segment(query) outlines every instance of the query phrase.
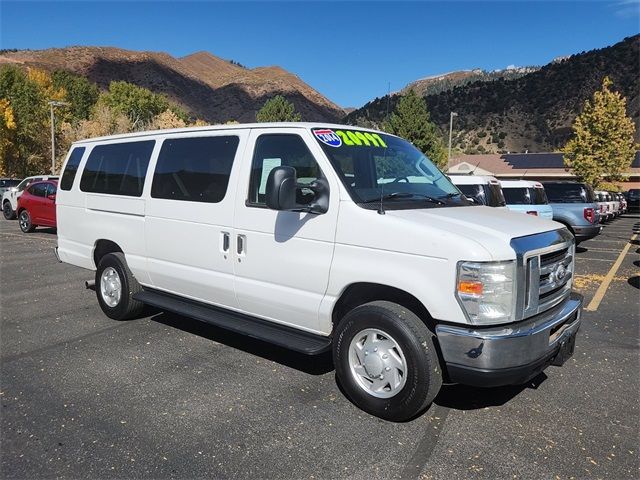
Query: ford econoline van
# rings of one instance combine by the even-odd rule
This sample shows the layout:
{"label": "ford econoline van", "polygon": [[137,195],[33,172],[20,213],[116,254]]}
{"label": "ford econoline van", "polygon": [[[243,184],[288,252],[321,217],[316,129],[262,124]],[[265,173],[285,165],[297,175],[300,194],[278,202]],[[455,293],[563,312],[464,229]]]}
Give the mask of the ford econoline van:
{"label": "ford econoline van", "polygon": [[445,381],[490,386],[524,383],[550,365],[560,365],[573,354],[583,298],[571,290],[574,271],[574,239],[565,227],[552,221],[471,204],[438,168],[409,142],[386,133],[349,126],[297,123],[218,126],[136,133],[74,142],[65,162],[57,196],[58,245],[56,250],[59,260],[94,271],[97,302],[108,317],[120,320],[138,317],[145,303],[309,355],[332,351],[337,380],[352,402],[367,412],[395,422],[410,419],[428,407]]}
{"label": "ford econoline van", "polygon": [[525,213],[531,215],[549,219],[553,219],[553,211],[547,199],[543,185],[538,182],[522,180],[502,180],[501,184],[507,205],[510,210]]}
{"label": "ford econoline van", "polygon": [[483,175],[450,175],[449,177],[453,184],[467,197],[477,204],[500,208],[506,208],[506,203],[500,183],[495,177]]}

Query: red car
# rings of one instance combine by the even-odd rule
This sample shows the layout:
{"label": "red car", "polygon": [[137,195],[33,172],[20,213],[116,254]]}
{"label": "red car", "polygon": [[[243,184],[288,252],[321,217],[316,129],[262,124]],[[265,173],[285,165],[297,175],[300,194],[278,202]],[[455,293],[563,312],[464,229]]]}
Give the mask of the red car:
{"label": "red car", "polygon": [[22,194],[18,199],[16,212],[18,216],[20,228],[25,233],[33,232],[36,226],[56,227],[56,208],[55,201],[58,183],[57,180],[33,182]]}

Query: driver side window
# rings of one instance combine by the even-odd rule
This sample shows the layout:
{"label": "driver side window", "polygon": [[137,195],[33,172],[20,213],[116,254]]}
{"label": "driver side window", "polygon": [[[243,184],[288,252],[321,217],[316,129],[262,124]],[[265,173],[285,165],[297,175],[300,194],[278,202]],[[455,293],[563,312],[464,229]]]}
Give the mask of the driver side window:
{"label": "driver side window", "polygon": [[[267,134],[259,136],[256,142],[253,159],[247,204],[249,206],[265,206],[266,184],[269,174],[273,168],[281,166],[289,166],[296,169],[298,184],[310,184],[323,176],[318,164],[301,137],[295,134]],[[298,204],[305,205],[310,203],[314,198],[314,194],[309,188],[298,188],[296,195]]]}

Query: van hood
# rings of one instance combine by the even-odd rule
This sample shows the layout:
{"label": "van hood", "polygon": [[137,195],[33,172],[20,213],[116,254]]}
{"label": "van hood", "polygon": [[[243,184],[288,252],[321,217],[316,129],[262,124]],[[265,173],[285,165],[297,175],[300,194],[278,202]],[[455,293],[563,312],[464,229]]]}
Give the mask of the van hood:
{"label": "van hood", "polygon": [[387,210],[386,215],[398,220],[417,225],[428,225],[430,229],[436,229],[446,238],[461,237],[480,246],[489,253],[494,260],[504,260],[514,258],[514,252],[510,245],[511,239],[560,229],[565,227],[554,221],[503,209],[484,206],[470,206],[466,207],[439,208],[408,210]]}

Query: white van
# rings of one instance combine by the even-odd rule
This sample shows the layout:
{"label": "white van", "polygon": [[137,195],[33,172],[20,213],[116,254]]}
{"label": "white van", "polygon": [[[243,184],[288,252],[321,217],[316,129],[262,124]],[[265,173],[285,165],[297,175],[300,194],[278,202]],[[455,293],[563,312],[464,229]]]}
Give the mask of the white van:
{"label": "white van", "polygon": [[484,175],[454,175],[449,176],[450,180],[467,197],[477,204],[500,208],[506,208],[506,203],[500,183],[495,177]]}
{"label": "white van", "polygon": [[317,354],[332,349],[337,378],[349,398],[363,410],[396,422],[414,417],[429,405],[445,381],[487,386],[524,383],[551,364],[561,365],[573,352],[583,298],[571,291],[574,262],[574,237],[559,224],[497,209],[472,205],[430,161],[407,141],[384,133],[347,126],[292,123],[234,125],[148,132],[85,140],[73,144],[67,157],[57,197],[58,259],[94,271],[97,300],[106,315],[117,320],[136,317],[145,303],[308,354]]}

